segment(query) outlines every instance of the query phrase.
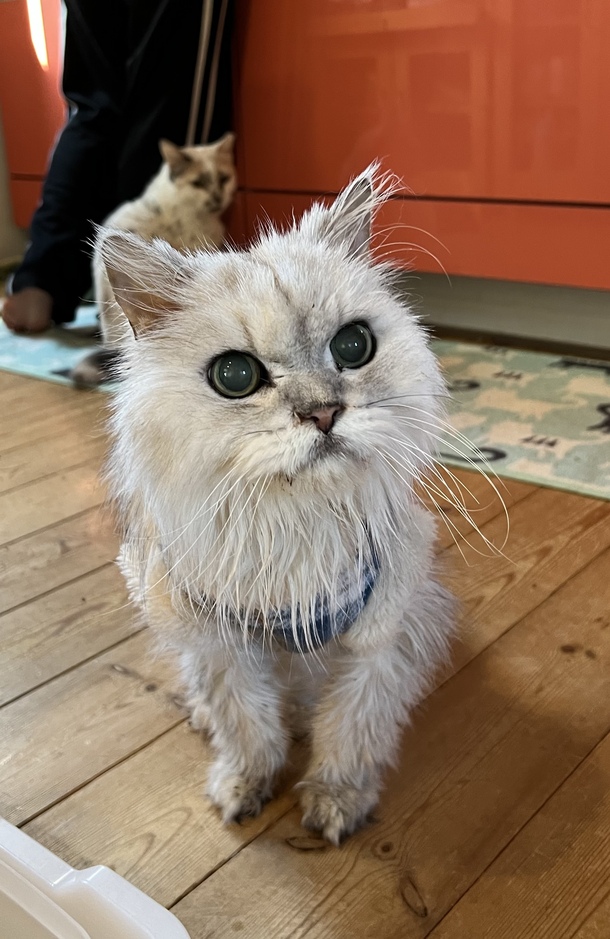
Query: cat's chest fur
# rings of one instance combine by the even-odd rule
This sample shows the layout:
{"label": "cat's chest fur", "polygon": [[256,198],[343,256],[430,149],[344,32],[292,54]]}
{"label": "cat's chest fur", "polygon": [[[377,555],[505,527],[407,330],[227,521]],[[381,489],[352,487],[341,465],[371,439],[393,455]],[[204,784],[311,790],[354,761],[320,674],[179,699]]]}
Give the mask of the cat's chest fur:
{"label": "cat's chest fur", "polygon": [[[367,523],[365,504],[358,497],[338,502],[323,496],[291,497],[278,485],[275,492],[250,491],[229,499],[211,515],[190,513],[191,522],[169,516],[158,519],[159,545],[173,582],[189,602],[204,613],[213,615],[225,626],[273,636],[292,651],[314,650],[351,628],[369,600],[383,568],[388,543],[387,532],[382,550],[380,532]],[[175,530],[184,531],[178,539]]]}
{"label": "cat's chest fur", "polygon": [[105,221],[106,227],[135,232],[147,241],[157,238],[162,238],[178,250],[220,247],[224,240],[225,228],[218,216],[207,210],[205,197],[191,189],[179,189],[163,176],[153,181],[141,197],[123,204]]}

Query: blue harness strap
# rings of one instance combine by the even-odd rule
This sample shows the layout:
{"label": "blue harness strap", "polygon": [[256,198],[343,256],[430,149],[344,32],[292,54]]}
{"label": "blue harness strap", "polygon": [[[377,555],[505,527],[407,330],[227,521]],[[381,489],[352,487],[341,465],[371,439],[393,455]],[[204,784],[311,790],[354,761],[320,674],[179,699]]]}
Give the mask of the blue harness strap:
{"label": "blue harness strap", "polygon": [[298,606],[294,617],[290,608],[278,611],[276,615],[268,616],[267,623],[273,636],[277,640],[290,652],[303,653],[319,649],[333,639],[347,632],[364,609],[372,593],[379,574],[379,559],[374,551],[370,563],[364,566],[362,572],[360,594],[338,608],[331,607],[328,597],[316,598],[313,617],[308,629],[304,626],[301,612]]}
{"label": "blue harness strap", "polygon": [[[359,589],[353,585],[347,584],[340,599],[332,604],[329,596],[317,597],[314,604],[313,616],[305,622],[299,605],[294,613],[291,607],[271,610],[265,614],[261,611],[251,616],[248,627],[252,633],[262,632],[269,634],[288,651],[294,653],[304,653],[317,650],[349,630],[365,607],[373,591],[380,572],[379,556],[369,534],[370,557],[361,567]],[[197,601],[198,605],[209,609],[214,606],[204,594]],[[235,626],[239,625],[238,617],[231,613]]]}

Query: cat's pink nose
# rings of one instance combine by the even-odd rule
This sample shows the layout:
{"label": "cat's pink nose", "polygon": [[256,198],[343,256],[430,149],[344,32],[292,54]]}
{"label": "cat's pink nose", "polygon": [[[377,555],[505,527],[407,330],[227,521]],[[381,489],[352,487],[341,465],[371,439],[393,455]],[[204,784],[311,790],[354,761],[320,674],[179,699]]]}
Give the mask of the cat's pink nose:
{"label": "cat's pink nose", "polygon": [[334,424],[336,417],[345,410],[342,405],[329,405],[324,407],[314,410],[306,414],[297,414],[298,417],[301,422],[311,420],[322,433],[328,434]]}

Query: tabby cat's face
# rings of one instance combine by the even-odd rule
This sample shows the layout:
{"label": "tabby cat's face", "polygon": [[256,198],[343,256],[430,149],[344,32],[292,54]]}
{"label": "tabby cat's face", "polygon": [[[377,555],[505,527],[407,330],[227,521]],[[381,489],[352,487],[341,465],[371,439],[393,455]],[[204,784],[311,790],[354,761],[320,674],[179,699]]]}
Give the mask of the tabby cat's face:
{"label": "tabby cat's face", "polygon": [[159,145],[164,161],[168,167],[169,179],[181,191],[191,191],[194,199],[202,202],[211,214],[221,214],[231,202],[236,188],[237,182],[233,153],[234,143],[234,134],[227,134],[217,142],[207,145],[179,147],[167,140],[161,140]]}

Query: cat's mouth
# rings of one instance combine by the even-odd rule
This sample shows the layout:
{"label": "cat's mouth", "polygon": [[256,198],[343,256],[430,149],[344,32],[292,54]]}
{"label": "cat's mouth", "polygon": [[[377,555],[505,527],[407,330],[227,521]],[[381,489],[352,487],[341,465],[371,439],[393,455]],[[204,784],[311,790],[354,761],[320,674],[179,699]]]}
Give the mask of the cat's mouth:
{"label": "cat's mouth", "polygon": [[352,457],[356,455],[348,445],[345,440],[332,433],[327,434],[319,434],[317,438],[312,446],[308,456],[306,466],[312,466],[321,460],[333,457],[344,457],[348,456]]}

